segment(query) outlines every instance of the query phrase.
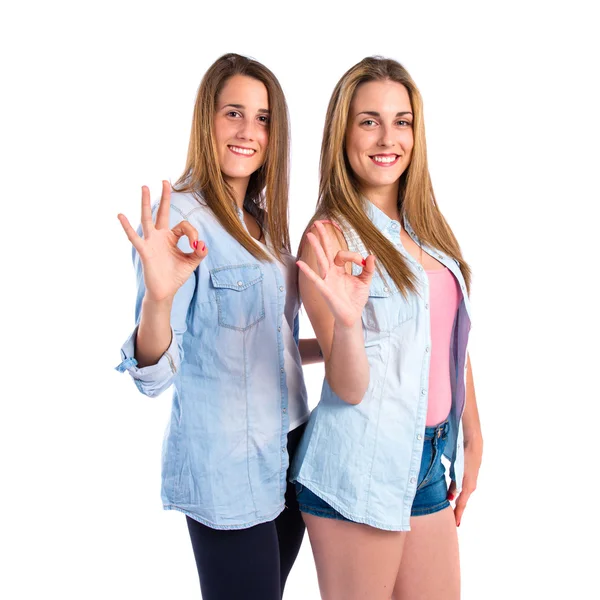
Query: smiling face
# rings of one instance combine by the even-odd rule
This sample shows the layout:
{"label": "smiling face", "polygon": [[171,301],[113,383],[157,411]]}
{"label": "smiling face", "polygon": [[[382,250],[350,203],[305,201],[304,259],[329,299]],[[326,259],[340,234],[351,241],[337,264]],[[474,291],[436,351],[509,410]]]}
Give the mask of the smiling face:
{"label": "smiling face", "polygon": [[412,128],[413,116],[410,99],[407,89],[402,85],[392,80],[366,82],[358,86],[351,102],[345,141],[346,155],[363,193],[368,196],[371,191],[381,192],[398,187],[400,178],[410,163],[414,141]]}
{"label": "smiling face", "polygon": [[267,89],[263,83],[253,78],[242,75],[235,75],[226,81],[217,99],[214,120],[214,131],[220,168],[226,181],[236,189],[242,185],[247,186],[250,176],[264,164],[269,136],[269,106]]}

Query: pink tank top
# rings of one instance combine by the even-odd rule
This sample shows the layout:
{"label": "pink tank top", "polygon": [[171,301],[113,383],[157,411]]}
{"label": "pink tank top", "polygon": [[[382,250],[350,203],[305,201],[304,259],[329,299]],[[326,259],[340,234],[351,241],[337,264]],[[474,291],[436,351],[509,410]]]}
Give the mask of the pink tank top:
{"label": "pink tank top", "polygon": [[[430,301],[431,358],[430,362],[428,407],[426,421],[426,426],[434,426],[444,421],[449,415],[452,402],[452,393],[450,379],[450,357],[451,337],[455,319],[462,296],[458,283],[448,268],[444,267],[436,270],[427,270],[430,286]],[[341,227],[335,222],[328,220],[323,220],[319,222],[331,224],[341,231]],[[298,255],[302,254],[300,247]]]}
{"label": "pink tank top", "polygon": [[451,338],[454,322],[462,295],[457,282],[450,270],[445,268],[434,270],[427,270],[430,286],[430,301],[431,358],[430,363],[428,408],[426,422],[426,426],[434,426],[444,421],[449,416],[452,400],[452,395],[450,379],[450,356]]}

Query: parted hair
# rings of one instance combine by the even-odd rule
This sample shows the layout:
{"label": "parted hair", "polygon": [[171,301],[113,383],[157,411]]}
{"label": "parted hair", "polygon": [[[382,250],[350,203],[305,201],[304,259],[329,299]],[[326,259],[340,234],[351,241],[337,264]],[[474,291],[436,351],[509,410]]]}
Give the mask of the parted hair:
{"label": "parted hair", "polygon": [[271,261],[269,255],[256,244],[240,222],[237,214],[232,190],[225,180],[220,168],[214,132],[214,122],[217,99],[226,82],[235,75],[247,76],[262,82],[267,89],[269,102],[269,139],[264,164],[251,175],[243,206],[257,221],[261,229],[268,232],[272,245],[272,249],[279,260],[282,250],[290,251],[288,223],[289,161],[289,125],[287,105],[281,86],[273,73],[258,61],[236,54],[228,53],[216,60],[204,75],[199,87],[195,104],[188,153],[184,172],[173,187],[176,191],[192,193],[208,205],[226,231],[254,256],[260,260]]}
{"label": "parted hair", "polygon": [[422,98],[414,82],[404,67],[394,60],[378,57],[367,57],[348,70],[337,83],[329,103],[325,122],[320,161],[320,178],[319,195],[316,212],[307,229],[318,219],[327,219],[345,221],[356,230],[367,250],[376,257],[403,295],[416,290],[416,280],[405,259],[372,223],[366,216],[366,203],[361,193],[358,182],[350,166],[345,149],[345,141],[348,125],[350,107],[357,89],[363,83],[374,81],[392,81],[403,85],[407,90],[412,107],[414,144],[410,164],[400,178],[398,200],[399,215],[407,218],[419,240],[447,254],[458,262],[469,291],[471,278],[470,268],[464,260],[458,243],[450,227],[443,216],[436,201],[428,168]]}

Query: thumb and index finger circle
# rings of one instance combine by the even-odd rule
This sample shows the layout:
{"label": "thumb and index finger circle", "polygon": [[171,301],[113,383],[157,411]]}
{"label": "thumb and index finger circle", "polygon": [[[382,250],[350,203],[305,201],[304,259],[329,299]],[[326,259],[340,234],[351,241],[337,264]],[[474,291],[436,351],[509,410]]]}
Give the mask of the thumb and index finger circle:
{"label": "thumb and index finger circle", "polygon": [[193,250],[193,252],[185,254],[187,257],[192,258],[199,263],[208,253],[206,246],[206,244],[198,239],[198,232],[194,226],[187,221],[182,221],[174,227],[171,230],[178,240],[185,235],[188,239],[189,243]]}
{"label": "thumb and index finger circle", "polygon": [[351,262],[360,266],[362,266],[363,262],[362,256],[358,252],[354,252],[341,250],[336,253],[333,261],[336,266],[340,267],[344,267],[346,263]]}

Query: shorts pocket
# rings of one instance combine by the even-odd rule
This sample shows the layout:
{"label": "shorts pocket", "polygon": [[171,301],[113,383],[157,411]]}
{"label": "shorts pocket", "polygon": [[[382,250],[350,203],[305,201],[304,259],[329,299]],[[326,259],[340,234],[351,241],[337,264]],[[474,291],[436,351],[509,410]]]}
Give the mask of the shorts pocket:
{"label": "shorts pocket", "polygon": [[[417,490],[418,491],[428,483],[432,476],[435,466],[437,450],[435,447],[431,446],[426,449],[424,448],[422,462],[423,465],[423,460],[427,461],[428,465],[424,473],[422,479],[420,476],[420,482],[418,483]],[[423,469],[420,470],[423,472]]]}
{"label": "shorts pocket", "polygon": [[445,469],[441,461],[447,438],[442,436],[440,437],[425,441],[430,446],[428,447],[424,445],[423,457],[427,460],[427,456],[426,452],[431,454],[427,468],[422,479],[417,487],[417,491],[424,487],[436,477],[438,476],[438,472],[443,475]]}
{"label": "shorts pocket", "polygon": [[210,276],[215,292],[218,309],[218,324],[223,327],[241,331],[245,331],[260,321],[265,318],[263,283],[263,275],[259,266],[254,264],[244,264],[215,268],[210,271]]}

